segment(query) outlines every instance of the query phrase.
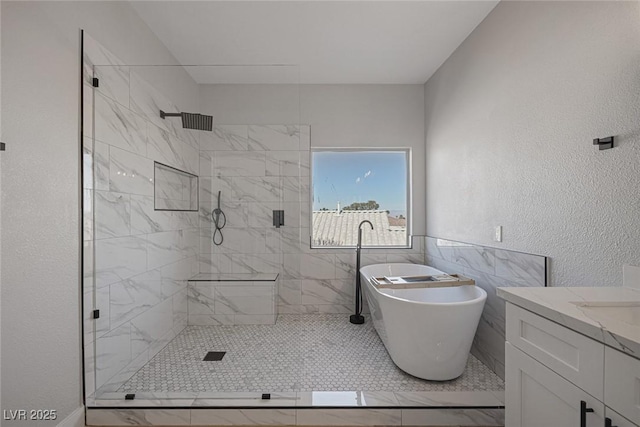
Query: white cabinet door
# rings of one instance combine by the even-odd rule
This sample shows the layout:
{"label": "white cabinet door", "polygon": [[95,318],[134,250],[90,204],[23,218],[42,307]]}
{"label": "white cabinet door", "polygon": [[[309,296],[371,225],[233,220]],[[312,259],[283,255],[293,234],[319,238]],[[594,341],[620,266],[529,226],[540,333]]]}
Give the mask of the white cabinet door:
{"label": "white cabinet door", "polygon": [[605,382],[604,393],[605,397],[604,401],[609,407],[628,419],[640,424],[640,360],[632,357],[617,350],[607,347],[605,353]]}
{"label": "white cabinet door", "polygon": [[506,313],[509,320],[506,325],[506,333],[507,341],[569,381],[603,402],[604,344],[596,341],[558,324],[512,304],[507,304]]}
{"label": "white cabinet door", "polygon": [[581,402],[585,402],[586,408],[593,409],[593,412],[585,413],[586,427],[604,427],[604,404],[588,394],[507,342],[506,347],[506,406],[505,421],[506,427],[581,427]]}

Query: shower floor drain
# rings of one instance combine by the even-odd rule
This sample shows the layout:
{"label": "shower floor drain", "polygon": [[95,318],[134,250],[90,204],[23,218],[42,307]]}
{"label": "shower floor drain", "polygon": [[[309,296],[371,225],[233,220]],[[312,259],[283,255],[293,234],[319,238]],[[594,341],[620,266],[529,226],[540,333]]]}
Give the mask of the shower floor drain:
{"label": "shower floor drain", "polygon": [[204,358],[203,361],[218,361],[222,360],[226,352],[207,352],[207,353]]}

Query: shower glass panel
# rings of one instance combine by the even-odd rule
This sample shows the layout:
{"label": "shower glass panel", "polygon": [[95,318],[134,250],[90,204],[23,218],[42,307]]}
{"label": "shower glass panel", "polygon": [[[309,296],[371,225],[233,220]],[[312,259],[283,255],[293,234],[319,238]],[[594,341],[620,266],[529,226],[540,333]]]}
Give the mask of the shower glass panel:
{"label": "shower glass panel", "polygon": [[[299,75],[297,66],[278,65],[240,66],[146,66],[125,64],[84,33],[83,101],[84,273],[85,386],[88,406],[99,405],[95,400],[166,399],[167,405],[180,406],[196,398],[260,398],[262,393],[273,393],[274,399],[295,392],[303,367],[301,331],[292,326],[283,334],[273,325],[295,322],[295,315],[303,311],[301,253],[309,252],[309,126],[300,125]],[[190,113],[189,120],[213,120],[211,131],[185,128],[181,113]],[[271,345],[283,348],[276,359],[268,359],[261,350]],[[273,222],[274,211],[284,211],[284,225],[276,228]]]}

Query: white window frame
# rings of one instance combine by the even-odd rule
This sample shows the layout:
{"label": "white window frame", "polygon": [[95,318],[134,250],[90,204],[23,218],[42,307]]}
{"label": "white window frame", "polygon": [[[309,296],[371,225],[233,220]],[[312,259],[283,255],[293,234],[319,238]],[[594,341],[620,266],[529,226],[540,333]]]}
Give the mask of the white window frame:
{"label": "white window frame", "polygon": [[412,192],[412,149],[409,147],[311,147],[309,154],[310,173],[309,174],[310,189],[309,206],[309,241],[311,249],[353,249],[357,246],[318,246],[313,244],[313,203],[314,199],[313,170],[313,154],[319,152],[343,152],[347,153],[362,152],[404,152],[406,161],[406,188],[406,225],[406,243],[402,245],[372,246],[367,246],[363,245],[362,248],[373,249],[412,249]]}

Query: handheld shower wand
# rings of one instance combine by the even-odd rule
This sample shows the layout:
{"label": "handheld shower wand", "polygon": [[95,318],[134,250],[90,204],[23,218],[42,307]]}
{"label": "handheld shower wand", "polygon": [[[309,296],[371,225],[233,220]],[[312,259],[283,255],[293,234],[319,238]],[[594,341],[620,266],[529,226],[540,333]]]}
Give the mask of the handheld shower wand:
{"label": "handheld shower wand", "polygon": [[213,236],[212,238],[213,242],[216,246],[220,246],[223,242],[223,235],[221,230],[226,224],[226,216],[221,208],[221,191],[218,191],[218,201],[217,208],[213,210],[211,214],[212,220],[214,227]]}
{"label": "handheld shower wand", "polygon": [[360,262],[362,235],[362,227],[365,223],[369,224],[372,230],[374,229],[373,224],[368,220],[364,220],[360,222],[358,229],[358,239],[356,249],[356,283],[355,306],[355,313],[350,316],[350,322],[354,324],[363,324],[365,320],[361,313],[362,313],[362,308],[363,302],[361,285],[360,268]]}

